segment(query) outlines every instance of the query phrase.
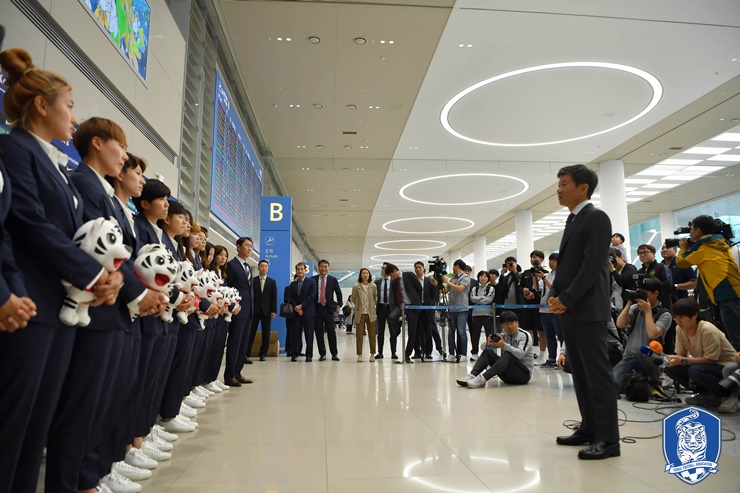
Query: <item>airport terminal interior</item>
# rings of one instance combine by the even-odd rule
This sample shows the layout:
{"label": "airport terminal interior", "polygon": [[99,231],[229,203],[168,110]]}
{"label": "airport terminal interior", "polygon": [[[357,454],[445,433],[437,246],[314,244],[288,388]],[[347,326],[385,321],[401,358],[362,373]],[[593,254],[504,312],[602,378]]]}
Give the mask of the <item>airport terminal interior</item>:
{"label": "airport terminal interior", "polygon": [[[654,246],[658,262],[666,239],[686,236],[689,221],[704,213],[732,227],[740,241],[740,7],[738,0],[654,0],[650,1],[512,0],[2,0],[0,22],[6,28],[3,49],[24,48],[38,68],[62,74],[72,87],[78,124],[94,116],[114,120],[125,132],[129,151],[147,161],[146,177],[160,180],[208,234],[208,243],[224,246],[230,260],[238,254],[237,239],[250,236],[255,248],[247,263],[255,276],[261,259],[270,261],[269,276],[276,279],[280,305],[298,262],[306,262],[312,277],[325,258],[346,302],[364,266],[378,280],[384,261],[410,272],[419,260],[427,270],[442,258],[450,275],[457,258],[477,272],[504,268],[511,256],[527,271],[531,252],[558,253],[569,212],[557,199],[558,169],[583,163],[600,177],[591,203],[608,214],[613,232],[622,234],[627,261],[640,268],[638,245]],[[684,402],[618,400],[622,455],[594,461],[578,460],[578,447],[558,446],[555,437],[572,434],[581,417],[570,373],[536,363],[528,385],[509,385],[495,377],[478,390],[456,384],[474,368],[470,351],[458,363],[434,350],[431,359],[404,361],[399,336],[399,359],[371,359],[367,335],[359,362],[355,343],[361,332],[339,316],[336,331],[339,361],[298,358],[285,354],[286,320],[276,316],[273,326],[282,353],[244,365],[242,377],[253,381],[209,396],[197,411],[196,430],[179,434],[170,459],[160,461],[149,478],[136,483],[145,493],[248,492],[354,493],[371,492],[667,492],[686,491],[737,492],[740,488],[740,415],[721,415],[721,452],[714,472],[695,485],[666,471],[663,417],[686,406]],[[82,160],[70,142],[55,141],[73,171]],[[6,114],[1,114],[0,134],[11,132]],[[445,352],[449,327],[440,325]],[[45,491],[43,465],[37,491]],[[1,76],[0,97],[9,82]]]}

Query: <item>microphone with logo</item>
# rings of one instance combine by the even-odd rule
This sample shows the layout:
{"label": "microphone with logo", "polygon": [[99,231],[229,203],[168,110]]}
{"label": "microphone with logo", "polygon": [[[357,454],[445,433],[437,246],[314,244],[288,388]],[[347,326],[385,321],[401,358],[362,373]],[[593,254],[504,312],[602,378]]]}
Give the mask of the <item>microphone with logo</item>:
{"label": "microphone with logo", "polygon": [[645,355],[650,357],[655,356],[661,358],[654,360],[656,365],[662,366],[668,364],[669,358],[663,353],[663,349],[662,345],[657,341],[651,341],[648,346],[643,346],[640,348],[640,352]]}

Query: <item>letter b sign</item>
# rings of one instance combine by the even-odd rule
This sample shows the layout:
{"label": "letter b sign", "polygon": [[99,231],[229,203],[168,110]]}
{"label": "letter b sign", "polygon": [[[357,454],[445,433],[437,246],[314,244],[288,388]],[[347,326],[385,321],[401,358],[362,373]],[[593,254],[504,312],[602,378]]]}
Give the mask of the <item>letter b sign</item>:
{"label": "letter b sign", "polygon": [[279,203],[270,203],[270,222],[277,222],[282,221],[283,217],[283,205]]}

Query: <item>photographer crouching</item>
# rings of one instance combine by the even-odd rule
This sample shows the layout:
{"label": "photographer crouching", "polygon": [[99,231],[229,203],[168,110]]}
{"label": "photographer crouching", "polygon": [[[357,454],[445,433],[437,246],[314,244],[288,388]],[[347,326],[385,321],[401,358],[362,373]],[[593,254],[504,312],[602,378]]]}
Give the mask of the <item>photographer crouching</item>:
{"label": "photographer crouching", "polygon": [[679,240],[679,251],[676,257],[676,265],[681,268],[698,266],[700,280],[712,303],[718,305],[722,324],[729,340],[736,351],[740,351],[740,273],[733,257],[730,252],[730,239],[734,237],[730,226],[707,215],[699,215],[690,224],[690,238]]}
{"label": "photographer crouching", "polygon": [[[466,386],[472,388],[480,388],[485,386],[487,381],[497,375],[505,383],[512,385],[523,385],[530,381],[534,365],[534,357],[532,341],[530,334],[519,327],[517,314],[512,311],[503,311],[500,316],[500,322],[504,330],[502,334],[495,334],[489,335],[487,341],[481,346],[482,352],[470,373],[456,382],[461,386]],[[497,354],[496,349],[501,349],[501,357]]]}

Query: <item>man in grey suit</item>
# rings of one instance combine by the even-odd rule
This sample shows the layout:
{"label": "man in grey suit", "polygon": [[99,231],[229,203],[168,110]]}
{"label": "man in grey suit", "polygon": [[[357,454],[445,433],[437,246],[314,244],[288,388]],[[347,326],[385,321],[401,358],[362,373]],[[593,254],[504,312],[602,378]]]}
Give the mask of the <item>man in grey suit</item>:
{"label": "man in grey suit", "polygon": [[607,351],[607,321],[610,316],[610,280],[608,258],[611,233],[611,224],[607,215],[588,202],[599,180],[595,172],[580,164],[562,168],[558,173],[559,182],[557,191],[560,204],[569,208],[571,212],[568,218],[559,251],[558,274],[552,287],[548,305],[551,312],[561,315],[561,321],[577,398],[582,418],[581,426],[574,434],[556,438],[559,445],[592,445],[579,451],[578,458],[586,460],[602,459],[620,455],[615,385]]}

